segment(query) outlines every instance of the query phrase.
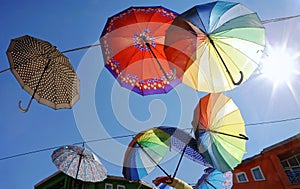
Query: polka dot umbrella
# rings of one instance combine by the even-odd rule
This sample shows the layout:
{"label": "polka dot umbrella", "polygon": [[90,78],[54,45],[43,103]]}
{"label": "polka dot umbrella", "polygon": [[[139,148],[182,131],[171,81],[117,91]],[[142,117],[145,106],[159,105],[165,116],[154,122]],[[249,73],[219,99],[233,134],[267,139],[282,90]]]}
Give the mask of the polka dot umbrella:
{"label": "polka dot umbrella", "polygon": [[10,69],[23,89],[28,92],[32,96],[27,107],[22,109],[20,100],[19,105],[19,109],[24,112],[28,111],[32,101],[35,98],[40,103],[48,106],[54,109],[71,108],[75,102],[79,99],[79,80],[68,58],[61,53],[58,49],[49,42],[26,35],[18,38],[12,39],[6,53],[10,64]]}

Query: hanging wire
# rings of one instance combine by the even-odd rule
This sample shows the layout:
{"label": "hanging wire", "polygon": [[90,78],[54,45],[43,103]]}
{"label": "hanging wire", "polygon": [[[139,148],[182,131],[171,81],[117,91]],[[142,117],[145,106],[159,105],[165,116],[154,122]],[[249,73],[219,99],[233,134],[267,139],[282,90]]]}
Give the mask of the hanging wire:
{"label": "hanging wire", "polygon": [[[10,159],[14,158],[31,154],[33,154],[46,151],[53,150],[58,148],[65,145],[59,145],[61,146],[57,146],[45,148],[37,150],[29,151],[30,152],[21,153],[14,155],[9,156],[1,158],[0,157],[0,161],[3,160]],[[108,140],[117,139],[123,138],[130,137],[134,136],[136,134],[132,134],[128,135],[124,135],[112,137],[103,138],[97,139],[86,141],[74,143],[74,145],[79,145],[79,144],[81,145],[87,143],[97,142],[104,141]]]}
{"label": "hanging wire", "polygon": [[262,21],[263,24],[267,24],[276,22],[283,21],[296,18],[299,17],[300,17],[300,13],[299,15],[290,16],[286,17],[276,18]]}
{"label": "hanging wire", "polygon": [[[285,17],[276,18],[267,20],[263,20],[262,23],[262,24],[266,24],[278,22],[292,19],[300,17],[300,13],[299,15],[296,15]],[[101,44],[99,43],[97,44],[89,45],[76,48],[63,51],[60,53],[67,53],[76,51],[86,49],[93,47],[100,46]],[[8,68],[3,70],[2,71],[1,69],[0,74],[7,71],[11,69],[12,68]]]}
{"label": "hanging wire", "polygon": [[[60,147],[64,145],[62,145],[60,146],[50,147],[42,149],[36,150],[31,151],[14,155],[8,156],[1,158],[0,157],[0,161],[8,159],[10,159],[22,156],[33,154],[46,151],[52,150]],[[74,145],[78,145],[84,143],[100,142],[103,141],[115,139],[125,138],[129,137],[133,137],[136,135],[134,134],[129,134],[130,135],[111,136],[113,137],[102,138],[91,140],[74,143]],[[258,125],[273,124],[282,122],[286,122],[300,120],[300,117],[296,117],[294,118],[290,118],[278,120],[269,121],[253,123],[245,124],[245,126],[253,126]],[[182,130],[191,130],[191,128],[185,128]]]}
{"label": "hanging wire", "polygon": [[[263,20],[262,23],[263,24],[267,24],[277,22],[288,20],[300,17],[300,13],[299,15],[296,15],[285,17],[276,18],[267,20]],[[68,50],[62,51],[62,53],[66,53],[75,51],[80,50],[81,50],[93,47],[99,46],[101,45],[100,43],[98,44],[90,45],[81,47]]]}

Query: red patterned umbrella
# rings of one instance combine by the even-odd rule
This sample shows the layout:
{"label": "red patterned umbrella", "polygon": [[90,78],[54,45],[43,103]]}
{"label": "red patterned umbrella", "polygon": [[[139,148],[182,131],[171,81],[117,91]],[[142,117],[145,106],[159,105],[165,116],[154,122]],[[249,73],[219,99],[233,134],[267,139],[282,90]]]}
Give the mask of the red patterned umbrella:
{"label": "red patterned umbrella", "polygon": [[131,7],[109,18],[101,36],[100,41],[105,62],[106,67],[118,81],[120,85],[142,95],[166,93],[179,83],[176,70],[168,61],[164,53],[164,46],[165,32],[170,25],[177,14],[177,13],[160,6],[155,7]]}

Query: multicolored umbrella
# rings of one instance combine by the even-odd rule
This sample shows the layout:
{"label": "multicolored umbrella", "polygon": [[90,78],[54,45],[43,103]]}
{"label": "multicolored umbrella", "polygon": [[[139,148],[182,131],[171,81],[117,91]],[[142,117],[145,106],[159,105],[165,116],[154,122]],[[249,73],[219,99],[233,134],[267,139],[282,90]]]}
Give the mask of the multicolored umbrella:
{"label": "multicolored umbrella", "polygon": [[28,111],[34,97],[39,103],[44,104],[54,109],[71,108],[79,98],[79,80],[75,71],[70,63],[68,58],[61,53],[57,48],[46,41],[26,35],[15,39],[12,39],[6,53],[10,64],[10,69],[23,89],[28,92],[32,96],[27,107],[22,109],[20,100],[19,105],[19,109],[24,112]]}
{"label": "multicolored umbrella", "polygon": [[185,72],[182,78],[182,82],[199,91],[214,93],[231,90],[248,79],[257,67],[265,47],[265,30],[257,14],[239,3],[219,1],[209,3],[195,6],[181,14],[177,16],[170,27],[166,32],[165,43],[165,53],[169,61],[176,65]]}
{"label": "multicolored umbrella", "polygon": [[56,167],[63,172],[68,175],[76,179],[87,182],[99,182],[103,180],[107,177],[107,171],[98,158],[89,150],[83,147],[79,146],[71,145],[63,146],[55,150],[52,154],[52,160]]}
{"label": "multicolored umbrella", "polygon": [[195,187],[195,189],[231,189],[232,185],[233,185],[232,176],[232,172],[228,171],[228,172],[223,173],[215,169],[209,168],[208,168],[204,170],[205,172],[202,176],[198,181]]}
{"label": "multicolored umbrella", "polygon": [[[211,166],[204,159],[197,149],[197,144],[195,139],[191,135],[180,129],[173,127],[168,127],[162,126],[149,129],[141,132],[135,136],[128,146],[128,147],[124,156],[123,169],[123,174],[126,179],[136,181],[134,180],[139,180],[150,173],[155,167],[159,167],[167,176],[171,177],[159,164],[170,149],[174,149],[179,152],[186,157],[196,162],[206,166]],[[179,162],[173,176],[174,177],[178,168],[180,162]]]}
{"label": "multicolored umbrella", "polygon": [[178,78],[176,78],[176,69],[169,64],[164,53],[164,44],[165,32],[177,15],[178,14],[161,6],[155,7],[131,7],[109,18],[103,31],[100,40],[102,51],[104,58],[106,67],[118,81],[120,85],[133,91],[141,95],[159,94],[168,92],[180,82]]}
{"label": "multicolored umbrella", "polygon": [[241,161],[245,153],[247,136],[246,136],[244,120],[243,119],[239,109],[235,104],[232,99],[221,93],[213,93],[207,95],[200,99],[199,103],[194,111],[194,117],[192,123],[194,130],[195,137],[198,143],[198,147],[203,156],[214,168],[224,172],[233,170]]}

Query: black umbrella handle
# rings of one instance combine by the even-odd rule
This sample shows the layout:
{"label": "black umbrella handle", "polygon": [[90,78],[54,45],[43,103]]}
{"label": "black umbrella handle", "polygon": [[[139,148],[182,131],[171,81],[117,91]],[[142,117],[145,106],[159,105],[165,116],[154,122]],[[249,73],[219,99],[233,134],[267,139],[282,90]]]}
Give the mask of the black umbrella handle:
{"label": "black umbrella handle", "polygon": [[28,112],[29,109],[31,105],[33,98],[34,95],[33,94],[26,108],[22,108],[21,103],[22,105],[22,101],[20,100],[18,104],[18,107],[20,111],[24,113]]}

